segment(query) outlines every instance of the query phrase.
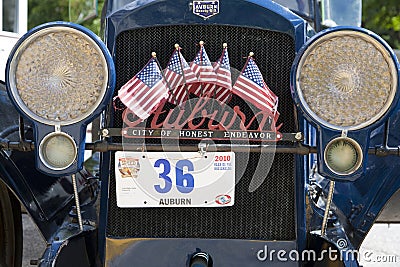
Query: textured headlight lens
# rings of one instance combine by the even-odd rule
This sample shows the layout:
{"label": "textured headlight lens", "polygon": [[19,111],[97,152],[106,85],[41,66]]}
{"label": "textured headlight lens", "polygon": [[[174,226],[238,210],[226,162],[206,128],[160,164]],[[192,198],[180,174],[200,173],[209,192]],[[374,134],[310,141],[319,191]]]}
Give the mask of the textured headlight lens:
{"label": "textured headlight lens", "polygon": [[362,32],[346,30],[342,30],[329,33],[319,38],[306,49],[299,63],[296,74],[296,87],[299,98],[303,106],[311,116],[321,124],[334,129],[358,129],[368,126],[381,118],[390,107],[395,96],[397,84],[397,72],[395,64],[386,48],[378,41],[369,35]]}
{"label": "textured headlight lens", "polygon": [[107,63],[101,50],[94,40],[79,30],[70,27],[56,26],[39,30],[28,37],[21,43],[10,62],[9,81],[12,95],[18,105],[26,115],[37,121],[50,125],[68,125],[81,121],[90,115],[98,107],[106,92],[108,79],[108,68]]}
{"label": "textured headlight lens", "polygon": [[40,144],[39,149],[39,155],[43,163],[49,168],[55,170],[62,170],[67,168],[75,162],[77,154],[77,147],[73,139],[68,135],[64,133],[60,132],[56,132],[48,135],[44,138]]}

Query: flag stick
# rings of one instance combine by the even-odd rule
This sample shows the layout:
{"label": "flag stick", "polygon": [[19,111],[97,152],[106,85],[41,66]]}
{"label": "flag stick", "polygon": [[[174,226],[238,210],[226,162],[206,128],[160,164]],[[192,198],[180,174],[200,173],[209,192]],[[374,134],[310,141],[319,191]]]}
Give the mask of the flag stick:
{"label": "flag stick", "polygon": [[[173,89],[171,87],[167,79],[166,78],[159,61],[158,60],[156,56],[156,53],[154,52],[152,52],[152,55],[156,62],[161,72],[161,74],[166,83],[168,87],[169,92],[172,92]],[[175,95],[172,93],[173,96],[176,102],[177,103],[178,103]]]}
{"label": "flag stick", "polygon": [[179,44],[175,44],[175,48],[178,52],[179,64],[183,75],[183,79],[186,93],[189,101],[190,111],[193,112],[193,109],[190,100],[190,96],[188,88],[186,83],[186,79],[184,70],[181,58],[180,48]]}
{"label": "flag stick", "polygon": [[[202,66],[203,53],[203,49],[204,41],[201,41],[199,42],[201,54],[200,55],[200,66]],[[200,96],[203,96],[203,82],[200,82],[200,89],[201,91]]]}
{"label": "flag stick", "polygon": [[[220,59],[217,60],[221,61],[221,58],[223,61],[223,57],[225,56],[225,49],[227,49],[227,43],[223,43],[223,52],[220,58]],[[214,102],[216,98],[216,92],[218,88],[216,85],[214,91],[213,89],[214,93],[213,91],[213,96],[214,100],[211,107],[211,113],[212,111],[214,106]]]}

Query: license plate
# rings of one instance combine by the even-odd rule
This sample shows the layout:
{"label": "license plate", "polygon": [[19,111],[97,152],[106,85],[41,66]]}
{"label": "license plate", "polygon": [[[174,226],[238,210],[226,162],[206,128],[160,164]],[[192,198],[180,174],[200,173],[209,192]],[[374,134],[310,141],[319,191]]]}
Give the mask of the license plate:
{"label": "license plate", "polygon": [[115,153],[115,167],[117,206],[123,208],[154,207],[221,207],[232,206],[234,202],[235,176],[235,154],[232,152],[217,152],[213,153],[209,152],[202,154],[195,152],[124,152],[120,151]]}

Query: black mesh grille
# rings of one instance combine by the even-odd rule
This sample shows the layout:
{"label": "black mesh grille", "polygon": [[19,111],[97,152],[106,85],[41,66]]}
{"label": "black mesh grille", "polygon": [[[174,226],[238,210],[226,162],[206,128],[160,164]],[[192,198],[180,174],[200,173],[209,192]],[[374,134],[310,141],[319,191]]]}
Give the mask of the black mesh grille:
{"label": "black mesh grille", "polygon": [[[225,238],[234,239],[289,240],[295,239],[295,201],[294,156],[289,154],[276,154],[273,164],[263,184],[254,192],[250,193],[248,188],[257,164],[263,166],[272,160],[271,155],[251,153],[248,165],[243,167],[245,155],[241,153],[236,153],[236,168],[247,168],[235,189],[235,206],[225,208],[167,208],[121,209],[116,206],[115,178],[113,174],[114,166],[111,167],[109,206],[107,234],[112,236],[125,237]],[[268,85],[279,97],[279,106],[280,118],[279,123],[283,123],[282,132],[295,132],[294,110],[290,93],[289,80],[290,68],[295,56],[294,41],[291,37],[283,33],[250,28],[214,25],[181,25],[179,26],[164,26],[131,30],[119,34],[116,41],[115,60],[117,75],[117,90],[144,66],[150,57],[152,51],[156,51],[162,67],[165,67],[172,52],[175,43],[179,43],[183,50],[183,54],[187,61],[191,61],[198,50],[196,44],[200,39],[205,42],[208,55],[212,61],[218,58],[222,50],[222,42],[228,42],[231,67],[241,70],[248,52],[254,51],[255,59]],[[114,117],[114,127],[122,127],[121,112],[117,110]],[[229,105],[243,104],[242,100],[234,98]]]}

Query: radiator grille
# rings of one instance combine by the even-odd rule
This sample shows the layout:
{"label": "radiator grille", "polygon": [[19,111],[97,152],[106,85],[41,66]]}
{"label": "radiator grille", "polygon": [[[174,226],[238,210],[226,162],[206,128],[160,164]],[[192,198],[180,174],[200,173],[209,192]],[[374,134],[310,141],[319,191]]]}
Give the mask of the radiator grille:
{"label": "radiator grille", "polygon": [[[211,238],[274,240],[295,240],[295,199],[294,156],[289,154],[276,154],[273,164],[263,184],[254,193],[247,192],[255,168],[259,162],[263,165],[272,160],[272,155],[251,153],[249,162],[246,167],[240,164],[248,156],[242,153],[236,153],[236,168],[247,168],[235,189],[235,203],[234,207],[216,208],[168,208],[122,209],[117,207],[116,202],[114,167],[112,159],[109,197],[107,235],[122,237]],[[268,85],[279,97],[279,108],[280,116],[279,123],[283,123],[282,132],[295,132],[295,123],[294,110],[290,93],[289,77],[291,65],[295,57],[294,40],[287,34],[259,29],[216,25],[179,25],[177,26],[163,26],[130,30],[119,34],[116,41],[115,60],[117,75],[117,89],[123,85],[147,63],[153,51],[157,52],[157,56],[162,66],[165,67],[171,55],[175,43],[179,43],[187,61],[192,61],[199,47],[195,45],[202,39],[205,43],[207,52],[212,62],[220,56],[223,42],[228,42],[231,67],[241,70],[250,51],[255,52],[255,59]],[[113,127],[122,127],[121,112],[116,109],[114,116]],[[234,98],[229,105],[243,105],[242,99]],[[122,141],[117,138],[112,141]],[[194,141],[183,141],[189,143]]]}

